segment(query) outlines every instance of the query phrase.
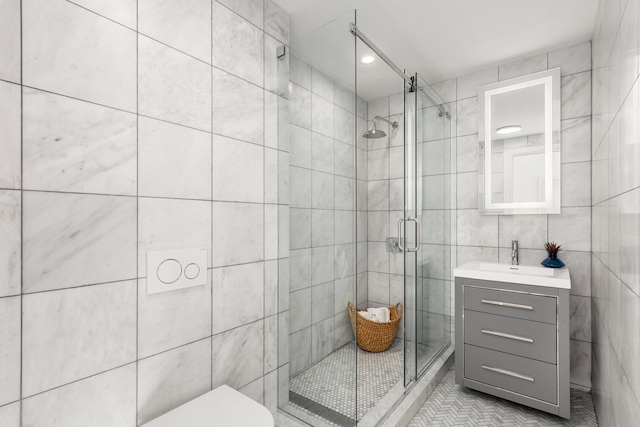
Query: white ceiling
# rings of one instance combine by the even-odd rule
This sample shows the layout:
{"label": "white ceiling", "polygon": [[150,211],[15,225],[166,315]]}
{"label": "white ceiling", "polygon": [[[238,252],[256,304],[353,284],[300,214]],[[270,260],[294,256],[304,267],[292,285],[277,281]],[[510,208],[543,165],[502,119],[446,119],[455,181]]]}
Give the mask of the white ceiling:
{"label": "white ceiling", "polygon": [[[339,0],[274,0],[291,14],[291,39],[299,37],[356,8],[358,28],[401,68],[405,68],[411,73],[418,72],[427,82],[432,83],[463,75],[503,63],[586,41],[591,39],[599,0]],[[382,67],[378,67],[381,73],[389,73]],[[394,82],[394,87],[401,88],[401,84]],[[369,75],[370,80],[375,81],[375,75]],[[375,73],[373,66],[369,73]]]}

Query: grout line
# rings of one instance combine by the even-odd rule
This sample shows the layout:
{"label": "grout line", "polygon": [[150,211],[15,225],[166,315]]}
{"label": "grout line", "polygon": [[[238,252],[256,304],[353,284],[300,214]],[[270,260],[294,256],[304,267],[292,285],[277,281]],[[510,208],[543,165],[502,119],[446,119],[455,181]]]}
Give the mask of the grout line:
{"label": "grout line", "polygon": [[[210,265],[213,265],[213,261],[216,239],[214,234],[215,230],[214,207],[214,203],[212,202],[210,206],[211,217],[210,230],[211,239],[210,248],[210,253],[208,255]],[[214,168],[215,164],[214,141],[214,136],[212,133],[210,140],[211,157],[210,170],[210,196],[213,201],[214,196]],[[213,314],[214,308],[214,279],[213,274],[209,273],[213,270],[208,269],[208,274],[211,274],[210,287],[210,333],[213,338],[214,325],[214,318]],[[213,390],[214,377],[213,360],[213,340],[212,338],[209,348],[210,356],[209,360],[210,370],[210,385],[209,389]],[[212,84],[210,90],[211,108],[210,115],[210,123],[212,131],[213,129],[213,67],[210,71]],[[214,6],[213,1],[210,4],[210,10],[211,16],[210,35],[212,42],[211,50],[213,49],[213,28]],[[211,52],[211,63],[213,63],[213,53]]]}
{"label": "grout line", "polygon": [[20,288],[20,358],[19,411],[19,423],[23,426],[23,404],[24,382],[24,295],[24,265],[23,261],[24,257],[24,191],[23,193],[24,182],[23,178],[24,172],[24,91],[22,86],[24,77],[23,61],[24,51],[23,41],[24,37],[23,8],[23,1],[20,0],[20,97],[20,109],[21,113],[20,120],[20,191]]}
{"label": "grout line", "polygon": [[[140,36],[137,30],[139,26],[139,2],[136,0],[136,237],[136,275],[139,275],[140,269],[139,243],[140,241],[140,201],[139,197],[140,191],[140,131],[140,122],[139,107],[140,103],[139,88],[139,38]],[[136,395],[135,399],[136,405],[136,418],[138,418],[139,407],[139,378],[140,342],[140,295],[140,289],[141,281],[137,279],[136,282]]]}

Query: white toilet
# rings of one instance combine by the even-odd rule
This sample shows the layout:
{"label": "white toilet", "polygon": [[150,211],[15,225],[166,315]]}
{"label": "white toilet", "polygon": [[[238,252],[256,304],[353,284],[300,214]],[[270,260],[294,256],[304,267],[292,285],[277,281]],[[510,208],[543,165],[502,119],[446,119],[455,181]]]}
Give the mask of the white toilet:
{"label": "white toilet", "polygon": [[143,427],[180,427],[184,426],[195,427],[224,427],[228,426],[239,427],[274,427],[274,418],[268,409],[241,393],[227,386],[223,385],[143,425]]}

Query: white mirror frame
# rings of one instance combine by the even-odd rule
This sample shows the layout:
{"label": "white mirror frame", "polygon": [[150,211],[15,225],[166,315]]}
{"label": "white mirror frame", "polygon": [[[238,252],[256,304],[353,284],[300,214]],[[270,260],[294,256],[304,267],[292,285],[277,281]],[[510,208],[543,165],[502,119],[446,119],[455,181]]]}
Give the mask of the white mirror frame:
{"label": "white mirror frame", "polygon": [[[536,73],[522,77],[480,87],[478,91],[479,115],[479,143],[481,147],[484,141],[484,166],[484,174],[479,174],[479,179],[485,181],[479,183],[479,188],[484,188],[484,197],[479,193],[479,212],[485,214],[561,214],[560,184],[561,170],[560,147],[561,91],[560,86],[561,78],[560,67],[550,70]],[[491,106],[492,96],[527,88],[537,85],[544,85],[545,97],[544,96],[545,112],[544,148],[545,172],[544,201],[536,202],[492,202],[492,186],[491,173],[486,171],[492,171],[492,124]],[[554,161],[554,145],[558,159]]]}

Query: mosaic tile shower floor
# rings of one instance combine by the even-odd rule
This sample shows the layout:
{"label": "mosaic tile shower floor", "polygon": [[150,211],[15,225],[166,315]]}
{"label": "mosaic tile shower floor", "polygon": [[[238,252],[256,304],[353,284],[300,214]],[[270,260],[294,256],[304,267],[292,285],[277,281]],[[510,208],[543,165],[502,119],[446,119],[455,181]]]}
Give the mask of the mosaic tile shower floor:
{"label": "mosaic tile shower floor", "polygon": [[[396,339],[389,350],[381,353],[369,353],[358,348],[356,353],[353,342],[342,347],[314,365],[290,379],[291,404],[299,410],[305,411],[313,418],[323,418],[326,425],[342,425],[353,424],[354,415],[360,421],[389,391],[396,384],[403,379],[403,340]],[[439,347],[433,346],[418,345],[419,360],[425,360],[436,354]],[[356,383],[356,356],[357,360],[357,415],[354,391]],[[314,408],[309,405],[299,404],[301,400],[315,402]],[[335,417],[326,416],[332,412],[337,413]]]}

